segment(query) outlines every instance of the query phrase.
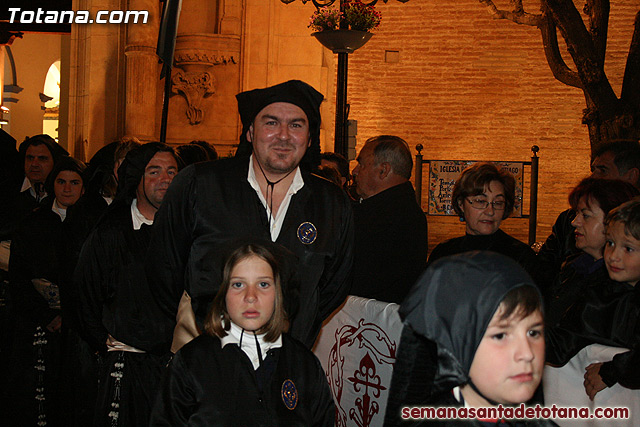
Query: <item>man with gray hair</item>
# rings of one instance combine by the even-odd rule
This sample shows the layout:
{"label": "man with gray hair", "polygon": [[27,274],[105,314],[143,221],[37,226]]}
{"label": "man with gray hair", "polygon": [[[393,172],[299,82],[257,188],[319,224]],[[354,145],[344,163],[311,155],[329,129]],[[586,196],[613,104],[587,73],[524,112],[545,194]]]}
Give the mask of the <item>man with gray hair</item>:
{"label": "man with gray hair", "polygon": [[358,164],[352,172],[356,183],[356,190],[361,199],[359,204],[354,208],[355,241],[354,278],[351,294],[383,301],[400,303],[425,267],[428,246],[426,217],[417,202],[415,192],[410,180],[413,165],[412,156],[406,141],[396,136],[383,135],[367,139],[357,158]]}

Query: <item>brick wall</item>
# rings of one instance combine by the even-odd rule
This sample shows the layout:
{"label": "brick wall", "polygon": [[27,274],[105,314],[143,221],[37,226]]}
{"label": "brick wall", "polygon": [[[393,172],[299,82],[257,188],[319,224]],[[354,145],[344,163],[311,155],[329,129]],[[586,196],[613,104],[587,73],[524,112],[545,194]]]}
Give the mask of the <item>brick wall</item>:
{"label": "brick wall", "polygon": [[[558,213],[568,207],[567,196],[569,189],[589,172],[589,142],[586,127],[580,123],[585,103],[581,90],[563,85],[554,79],[544,57],[539,30],[535,28],[517,25],[509,21],[492,20],[484,7],[476,0],[413,0],[403,4],[393,0],[376,6],[383,13],[383,23],[369,43],[349,57],[348,99],[351,106],[350,119],[358,120],[358,151],[366,138],[380,134],[395,134],[405,138],[412,148],[419,143],[424,146],[423,156],[428,159],[529,160],[531,145],[539,145],[540,169],[538,225],[537,240],[546,238]],[[638,8],[638,0],[613,0],[612,4],[606,70],[615,92],[619,94],[626,57],[633,29],[633,20]],[[442,240],[462,234],[465,226],[453,217],[429,217],[430,249]],[[502,229],[523,241],[527,241],[528,225],[524,219],[508,219],[503,224]],[[399,51],[399,63],[385,63],[386,50]]]}

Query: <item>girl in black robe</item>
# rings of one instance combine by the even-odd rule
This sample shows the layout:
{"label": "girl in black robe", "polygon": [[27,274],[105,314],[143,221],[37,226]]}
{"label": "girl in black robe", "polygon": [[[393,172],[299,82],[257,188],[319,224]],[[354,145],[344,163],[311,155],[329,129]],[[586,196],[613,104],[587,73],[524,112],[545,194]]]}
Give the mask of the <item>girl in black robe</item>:
{"label": "girl in black robe", "polygon": [[301,343],[284,333],[288,326],[284,299],[282,270],[274,254],[283,251],[271,243],[257,244],[242,244],[231,253],[224,265],[222,285],[214,300],[205,324],[205,333],[181,348],[172,360],[151,417],[152,426],[334,426],[335,409],[325,374],[317,358]]}

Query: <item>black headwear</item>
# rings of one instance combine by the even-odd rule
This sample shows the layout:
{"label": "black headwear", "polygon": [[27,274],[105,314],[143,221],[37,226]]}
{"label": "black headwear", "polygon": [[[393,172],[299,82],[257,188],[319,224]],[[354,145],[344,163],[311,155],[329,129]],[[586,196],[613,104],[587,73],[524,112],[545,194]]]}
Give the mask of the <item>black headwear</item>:
{"label": "black headwear", "polygon": [[324,98],[322,94],[306,83],[298,80],[291,80],[271,87],[243,92],[236,95],[243,128],[236,155],[249,155],[252,151],[252,145],[246,138],[246,134],[259,112],[268,105],[278,102],[284,102],[296,105],[304,111],[309,122],[310,144],[300,164],[312,171],[320,164],[320,127],[321,123],[320,104]]}
{"label": "black headwear", "polygon": [[113,175],[115,150],[116,151],[122,142],[118,141],[115,141],[104,146],[95,153],[90,160],[85,171],[85,187],[86,193],[96,194],[100,194],[104,183],[109,177]]}
{"label": "black headwear", "polygon": [[531,286],[537,289],[532,279],[520,265],[510,258],[496,253],[476,251],[444,258],[433,264],[416,284],[400,308],[400,314],[405,324],[409,324],[415,332],[437,343],[439,358],[444,356],[454,358],[454,371],[435,379],[444,382],[454,381],[459,385],[467,382],[470,368],[477,349],[494,314],[507,293],[514,288],[521,286]]}
{"label": "black headwear", "polygon": [[176,159],[179,166],[180,164],[173,148],[163,143],[157,142],[150,142],[131,149],[118,169],[118,186],[116,199],[124,199],[127,203],[131,203],[136,196],[136,190],[144,174],[146,166],[153,157],[159,152],[170,152]]}
{"label": "black headwear", "polygon": [[[442,258],[432,264],[414,286],[398,311],[405,322],[393,376],[389,399],[392,409],[388,405],[387,412],[395,410],[398,405],[416,404],[411,393],[416,390],[427,390],[432,394],[450,390],[454,387],[468,383],[470,367],[478,347],[493,316],[508,292],[520,286],[530,286],[537,290],[534,282],[524,269],[512,259],[497,253],[476,251]],[[437,344],[437,371],[432,383],[428,383],[429,375],[414,375],[415,370],[422,374],[424,361],[416,356],[430,353],[428,339]],[[415,382],[422,381],[422,385]]]}

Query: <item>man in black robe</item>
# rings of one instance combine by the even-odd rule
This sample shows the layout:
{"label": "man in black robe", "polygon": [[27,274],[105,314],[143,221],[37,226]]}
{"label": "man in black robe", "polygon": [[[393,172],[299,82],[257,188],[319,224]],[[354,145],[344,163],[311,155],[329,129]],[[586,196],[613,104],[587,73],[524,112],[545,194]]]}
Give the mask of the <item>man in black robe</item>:
{"label": "man in black robe", "polygon": [[417,202],[415,192],[409,180],[413,165],[412,157],[406,142],[400,137],[385,135],[368,139],[357,157],[358,164],[353,172],[356,183],[356,190],[362,199],[354,209],[355,241],[354,276],[351,294],[387,302],[401,303],[426,265],[428,243],[427,238],[427,223],[425,215]]}
{"label": "man in black robe", "polygon": [[173,150],[164,144],[153,142],[130,150],[119,170],[118,191],[116,197],[83,246],[74,275],[74,279],[80,296],[79,322],[82,336],[102,358],[103,364],[94,425],[146,425],[162,370],[167,361],[167,349],[172,337],[173,325],[158,311],[152,301],[151,290],[144,271],[144,257],[150,241],[150,229],[156,212],[163,200],[170,183],[178,171],[178,162]]}
{"label": "man in black robe", "polygon": [[56,143],[49,135],[41,134],[26,139],[20,144],[19,151],[20,162],[24,167],[24,178],[19,181],[13,180],[9,183],[13,187],[3,189],[3,199],[0,208],[0,240],[10,240],[21,221],[33,210],[37,207],[47,194],[44,184],[56,161],[63,156],[68,155],[67,151]]}
{"label": "man in black robe", "polygon": [[188,293],[198,322],[202,321],[219,286],[225,243],[232,239],[251,237],[269,239],[289,249],[299,258],[300,297],[297,307],[290,307],[288,313],[292,322],[290,333],[309,347],[313,345],[323,320],[342,303],[350,287],[353,239],[352,213],[348,197],[335,185],[310,173],[319,163],[320,104],[324,96],[302,81],[289,81],[272,87],[244,92],[236,96],[243,125],[240,144],[235,157],[189,166],[175,179],[157,216],[147,264],[147,271],[154,286],[154,296],[168,318],[174,322],[183,291]]}

